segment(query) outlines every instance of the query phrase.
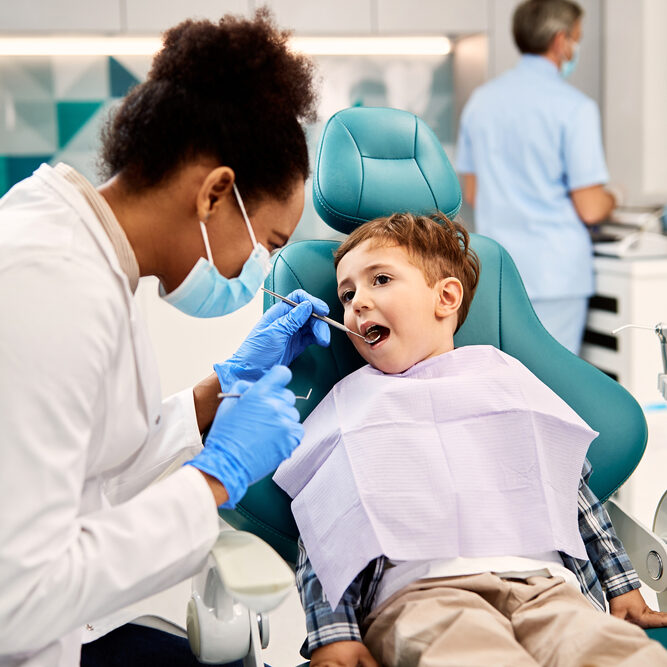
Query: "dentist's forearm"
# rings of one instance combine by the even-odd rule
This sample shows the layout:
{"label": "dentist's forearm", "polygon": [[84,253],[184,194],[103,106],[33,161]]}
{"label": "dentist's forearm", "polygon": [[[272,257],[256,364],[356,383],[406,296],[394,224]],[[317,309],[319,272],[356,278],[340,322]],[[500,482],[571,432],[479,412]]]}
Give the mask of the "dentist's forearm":
{"label": "dentist's forearm", "polygon": [[218,480],[212,476],[202,471],[199,471],[203,476],[208,484],[214,497],[216,505],[218,508],[229,500],[229,495],[223,484]]}
{"label": "dentist's forearm", "polygon": [[211,424],[219,406],[221,400],[216,395],[221,391],[219,382],[216,374],[213,373],[193,387],[194,404],[198,428],[201,434]]}

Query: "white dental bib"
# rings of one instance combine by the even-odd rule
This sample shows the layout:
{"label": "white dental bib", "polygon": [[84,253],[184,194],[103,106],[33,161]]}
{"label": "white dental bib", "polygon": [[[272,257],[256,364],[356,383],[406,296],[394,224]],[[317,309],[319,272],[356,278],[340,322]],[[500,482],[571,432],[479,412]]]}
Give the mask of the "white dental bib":
{"label": "white dental bib", "polygon": [[333,609],[345,590],[367,563],[381,555],[397,561],[419,561],[457,557],[520,556],[558,550],[580,559],[588,558],[578,528],[577,502],[578,486],[587,449],[597,435],[572,409],[518,361],[491,346],[466,346],[424,361],[401,374],[387,375],[367,365],[337,383],[304,423],[305,436],[299,448],[278,468],[273,480],[293,498],[292,510],[313,567]]}

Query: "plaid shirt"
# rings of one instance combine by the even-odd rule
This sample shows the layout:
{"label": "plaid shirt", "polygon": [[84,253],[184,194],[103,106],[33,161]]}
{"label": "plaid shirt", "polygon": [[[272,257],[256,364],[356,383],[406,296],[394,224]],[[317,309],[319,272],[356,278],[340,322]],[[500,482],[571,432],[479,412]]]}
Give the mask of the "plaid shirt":
{"label": "plaid shirt", "polygon": [[[590,463],[586,459],[578,494],[578,513],[579,527],[589,560],[579,560],[562,553],[563,564],[577,576],[583,593],[596,608],[606,611],[603,587],[608,600],[640,587],[640,582],[602,504],[593,493],[587,483],[591,473]],[[299,553],[296,575],[297,584],[306,615],[307,637],[300,652],[307,659],[313,651],[321,646],[338,641],[351,640],[361,641],[360,625],[372,609],[377,587],[382,577],[387,561],[386,557],[382,556],[370,562],[346,590],[337,608],[332,610],[308,559],[303,543],[299,539]]]}

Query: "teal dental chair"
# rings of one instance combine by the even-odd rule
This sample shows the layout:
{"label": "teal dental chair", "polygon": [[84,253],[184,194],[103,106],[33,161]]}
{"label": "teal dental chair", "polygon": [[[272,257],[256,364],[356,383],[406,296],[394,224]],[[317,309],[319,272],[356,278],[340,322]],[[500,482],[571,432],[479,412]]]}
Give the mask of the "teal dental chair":
{"label": "teal dental chair", "polygon": [[[517,358],[558,394],[601,435],[592,443],[588,455],[594,470],[589,484],[601,500],[607,500],[630,476],[644,453],[648,429],[640,406],[618,383],[566,350],[547,333],[535,315],[512,259],[498,243],[473,233],[471,242],[481,261],[481,279],[467,319],[455,337],[455,345],[490,344]],[[317,211],[328,225],[346,234],[367,220],[402,210],[428,214],[437,209],[454,218],[462,200],[458,180],[437,138],[421,119],[407,112],[380,108],[353,108],[339,112],[328,121],[320,141],[314,175],[314,200]],[[315,240],[292,243],[279,252],[266,287],[284,295],[300,287],[329,303],[332,317],[342,322],[342,308],[338,300],[332,254],[338,242]],[[224,519],[235,527],[254,533],[270,544],[291,564],[296,560],[298,531],[290,513],[289,499],[268,477],[251,487],[234,512],[221,512]],[[291,388],[300,396],[313,389],[309,400],[296,403],[304,420],[335,383],[364,363],[343,333],[333,329],[330,348],[309,347],[291,366],[294,376]],[[667,576],[662,566],[667,560],[664,542],[625,514],[612,500],[607,507],[640,577],[659,593],[667,588]],[[667,647],[667,628],[649,632]],[[264,306],[268,308],[275,300],[267,295]]]}

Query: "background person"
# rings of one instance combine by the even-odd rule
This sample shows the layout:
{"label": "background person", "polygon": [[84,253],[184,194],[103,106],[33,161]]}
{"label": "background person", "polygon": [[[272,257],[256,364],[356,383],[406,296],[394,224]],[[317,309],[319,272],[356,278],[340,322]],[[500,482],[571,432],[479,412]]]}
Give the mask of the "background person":
{"label": "background person", "polygon": [[[233,507],[250,484],[272,471],[300,441],[302,433],[286,366],[310,343],[328,344],[329,329],[309,317],[313,309],[325,314],[327,306],[302,292],[294,293],[298,308],[280,304],[266,313],[234,356],[198,385],[162,402],[157,367],[133,294],[140,276],[157,275],[164,299],[190,316],[211,317],[233,312],[253,297],[270,268],[269,251],[286,244],[302,214],[309,157],[300,121],[314,116],[312,64],[286,48],[287,34],[276,30],[267,14],[259,11],[253,21],[226,17],[218,24],[187,21],[167,32],[145,83],[136,86],[122,103],[105,132],[102,155],[107,181],[97,190],[71,167],[44,165],[0,200],[0,503],[0,664],[63,666],[79,665],[82,638],[94,638],[130,621],[123,607],[180,582],[200,570],[219,532],[217,506]],[[84,664],[193,664],[194,659],[181,638],[137,627],[108,635],[99,651],[94,641],[83,654]],[[242,393],[242,398],[218,401],[220,389]],[[199,432],[211,425],[203,451]],[[177,471],[150,484],[171,465]]]}
{"label": "background person", "polygon": [[586,227],[606,219],[618,201],[603,185],[608,179],[601,139],[599,111],[594,102],[564,80],[575,68],[582,36],[582,8],[571,0],[528,0],[517,6],[513,18],[513,36],[522,57],[516,67],[475,90],[463,111],[457,149],[457,169],[463,176],[464,198],[475,210],[475,230],[500,242],[514,259],[536,312],[546,329],[571,352],[579,353],[587,312],[587,302],[594,289],[591,240]]}

